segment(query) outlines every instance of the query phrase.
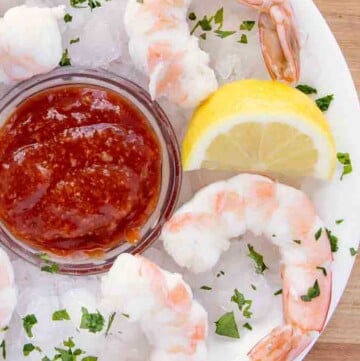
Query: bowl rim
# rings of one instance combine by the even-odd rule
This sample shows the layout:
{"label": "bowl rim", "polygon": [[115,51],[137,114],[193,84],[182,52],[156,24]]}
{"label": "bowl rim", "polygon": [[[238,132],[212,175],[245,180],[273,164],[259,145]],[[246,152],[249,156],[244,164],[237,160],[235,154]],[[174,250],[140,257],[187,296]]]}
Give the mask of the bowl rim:
{"label": "bowl rim", "polygon": [[[46,253],[38,249],[35,253],[35,248],[23,241],[14,238],[4,225],[0,222],[0,244],[19,257],[32,264],[39,267],[56,264],[56,273],[71,275],[89,275],[102,273],[108,270],[120,254],[125,253],[138,254],[143,252],[151,246],[160,236],[162,227],[171,216],[176,208],[180,192],[182,180],[182,170],[180,150],[175,131],[164,111],[158,103],[152,100],[148,92],[133,81],[105,69],[92,69],[72,66],[59,68],[49,73],[38,75],[15,85],[8,89],[0,100],[0,116],[13,104],[20,95],[35,89],[33,93],[27,96],[12,107],[9,114],[13,113],[17,106],[36,94],[52,88],[69,85],[78,85],[85,84],[105,88],[104,83],[109,85],[109,91],[117,91],[113,89],[118,88],[118,94],[124,96],[124,93],[131,96],[127,100],[142,113],[152,127],[152,122],[146,114],[139,108],[139,104],[150,114],[160,131],[163,139],[159,139],[159,132],[154,132],[160,142],[164,143],[165,147],[161,144],[162,153],[166,152],[166,158],[168,159],[169,173],[166,192],[162,204],[159,196],[157,207],[161,205],[161,211],[154,226],[135,244],[127,244],[127,248],[122,250],[121,244],[111,250],[115,254],[105,260],[93,259],[85,263],[78,263],[64,262],[70,258],[50,257],[51,261],[44,260],[40,255]],[[36,89],[53,81],[65,81],[61,84],[46,86],[36,91]],[[91,83],[85,83],[86,79],[97,80],[103,83],[98,85]],[[161,178],[161,189],[164,185]],[[78,81],[72,83],[74,77]],[[10,117],[6,115],[5,122]],[[164,162],[164,153],[161,161]],[[83,84],[79,79],[84,79]],[[132,99],[137,100],[135,104]]]}

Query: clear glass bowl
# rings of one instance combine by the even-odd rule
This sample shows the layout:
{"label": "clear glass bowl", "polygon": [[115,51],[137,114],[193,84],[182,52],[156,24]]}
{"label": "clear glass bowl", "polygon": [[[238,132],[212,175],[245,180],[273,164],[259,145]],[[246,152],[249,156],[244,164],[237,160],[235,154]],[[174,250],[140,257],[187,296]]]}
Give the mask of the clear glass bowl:
{"label": "clear glass bowl", "polygon": [[[152,102],[147,92],[133,82],[103,70],[92,70],[70,67],[56,70],[48,74],[35,77],[17,85],[7,92],[5,96],[0,100],[0,128],[22,102],[41,91],[55,87],[67,85],[91,85],[103,87],[116,92],[124,97],[142,112],[157,135],[162,151],[162,177],[160,193],[157,205],[153,213],[141,231],[141,239],[135,244],[123,243],[111,249],[107,250],[102,258],[93,258],[89,256],[76,256],[60,257],[50,254],[50,260],[58,265],[61,273],[77,275],[85,275],[103,272],[110,268],[118,255],[125,252],[135,254],[140,253],[147,249],[159,236],[163,225],[173,212],[175,208],[180,189],[182,172],[181,167],[180,152],[174,131],[166,115],[156,102]],[[44,261],[38,256],[42,251],[34,248],[12,235],[5,226],[0,223],[0,243],[25,260],[39,266],[44,265]]]}

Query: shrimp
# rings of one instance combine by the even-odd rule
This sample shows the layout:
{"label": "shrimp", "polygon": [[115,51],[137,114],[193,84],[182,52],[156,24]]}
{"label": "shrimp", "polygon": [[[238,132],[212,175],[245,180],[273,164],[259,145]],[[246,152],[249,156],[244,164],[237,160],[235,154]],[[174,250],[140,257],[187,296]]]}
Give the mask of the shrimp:
{"label": "shrimp", "polygon": [[214,71],[209,67],[210,56],[199,48],[199,39],[190,34],[186,20],[188,8],[192,0],[145,0],[141,2],[136,0],[129,0],[125,14],[125,26],[130,39],[129,44],[129,49],[131,57],[139,69],[150,76],[149,90],[153,100],[163,96],[167,98],[172,102],[186,108],[191,108],[196,106],[218,88],[218,85]]}
{"label": "shrimp", "polygon": [[29,7],[24,5],[9,9],[0,20],[0,81],[7,84],[17,81],[25,80],[35,75],[45,73],[50,71],[57,67],[62,56],[62,41],[59,26],[56,19],[63,19],[65,6],[59,6],[55,8],[45,8]]}
{"label": "shrimp", "polygon": [[266,66],[272,78],[276,80],[281,80],[290,83],[298,82],[300,75],[300,41],[293,10],[288,0],[238,0],[239,2],[252,7],[260,11],[258,24],[260,37],[260,43]]}
{"label": "shrimp", "polygon": [[17,294],[14,281],[14,275],[12,266],[8,257],[6,253],[0,248],[0,343],[2,342],[4,334],[3,330],[9,323],[16,305],[17,299]]}
{"label": "shrimp", "polygon": [[179,274],[173,274],[163,270],[143,257],[126,254],[122,254],[117,259],[107,275],[102,280],[102,302],[104,306],[129,315],[129,322],[139,322],[152,348],[149,361],[207,361],[207,355],[205,342],[208,327],[207,314],[201,305],[193,299],[191,290]]}
{"label": "shrimp", "polygon": [[282,264],[283,296],[283,311],[284,323],[276,328],[250,351],[248,355],[251,361],[292,360],[303,351],[323,328],[327,317],[332,291],[332,275],[331,271],[332,253],[327,233],[312,204],[304,193],[294,188],[280,184],[262,176],[243,174],[226,181],[217,182],[199,191],[191,201],[180,208],[174,216],[165,224],[161,236],[166,250],[179,265],[186,267],[195,272],[205,272],[216,264],[222,252],[229,248],[230,240],[249,231],[256,235],[263,235],[279,248]]}

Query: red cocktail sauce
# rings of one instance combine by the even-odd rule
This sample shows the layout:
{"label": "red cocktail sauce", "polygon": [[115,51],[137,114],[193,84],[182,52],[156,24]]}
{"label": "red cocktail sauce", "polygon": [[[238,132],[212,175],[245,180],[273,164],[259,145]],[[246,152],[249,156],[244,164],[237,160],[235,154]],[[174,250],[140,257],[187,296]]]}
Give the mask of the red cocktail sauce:
{"label": "red cocktail sauce", "polygon": [[18,238],[44,251],[48,251],[61,255],[68,255],[78,251],[96,254],[125,241],[136,242],[141,228],[146,222],[155,208],[159,197],[161,178],[161,149],[156,135],[144,116],[136,107],[117,93],[101,87],[82,85],[56,87],[39,93],[25,101],[14,111],[0,131],[0,217],[3,224]]}

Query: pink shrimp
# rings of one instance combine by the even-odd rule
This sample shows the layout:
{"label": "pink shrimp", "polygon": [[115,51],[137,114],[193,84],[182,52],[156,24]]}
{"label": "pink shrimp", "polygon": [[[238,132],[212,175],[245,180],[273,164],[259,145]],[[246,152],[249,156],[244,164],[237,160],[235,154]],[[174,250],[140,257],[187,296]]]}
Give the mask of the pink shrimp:
{"label": "pink shrimp", "polygon": [[237,0],[244,4],[252,7],[260,11],[260,15],[258,23],[259,29],[261,47],[266,66],[272,78],[277,80],[281,80],[289,83],[293,83],[299,81],[300,71],[300,45],[298,32],[294,15],[292,8],[288,0]]}
{"label": "pink shrimp", "polygon": [[4,335],[4,329],[9,323],[16,305],[17,295],[15,286],[13,269],[9,259],[6,253],[0,248],[0,344],[2,340]]}
{"label": "pink shrimp", "polygon": [[179,274],[172,274],[163,270],[143,257],[126,254],[122,254],[116,261],[107,275],[103,278],[102,283],[103,305],[129,315],[129,322],[140,322],[143,330],[148,339],[152,349],[150,360],[155,361],[173,360],[180,361],[203,361],[207,360],[205,342],[208,327],[207,314],[200,304],[193,300],[192,292]]}
{"label": "pink shrimp", "polygon": [[232,238],[240,236],[249,231],[256,235],[263,235],[279,248],[282,262],[283,298],[283,307],[284,323],[276,328],[249,352],[250,361],[259,361],[292,360],[303,351],[323,328],[326,320],[331,299],[332,287],[332,275],[331,271],[332,253],[327,233],[312,204],[302,191],[277,183],[265,177],[243,174],[229,180],[215,183],[199,191],[192,200],[180,208],[164,227],[161,235],[165,248],[178,264],[189,268],[195,272],[205,272],[216,264],[222,252],[228,249]]}

